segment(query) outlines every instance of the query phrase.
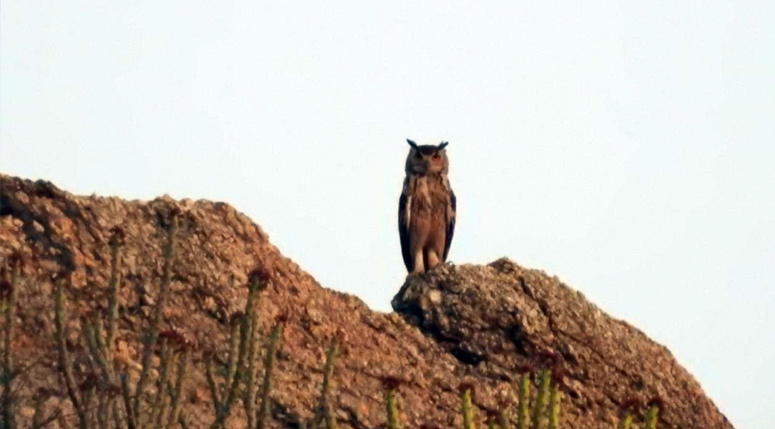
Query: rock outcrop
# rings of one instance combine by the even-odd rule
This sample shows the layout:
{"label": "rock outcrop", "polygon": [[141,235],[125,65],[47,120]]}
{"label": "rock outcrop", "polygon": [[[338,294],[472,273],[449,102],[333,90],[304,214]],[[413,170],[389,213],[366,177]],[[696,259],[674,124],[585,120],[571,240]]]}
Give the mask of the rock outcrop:
{"label": "rock outcrop", "polygon": [[[148,202],[71,195],[44,181],[35,182],[0,175],[0,266],[15,252],[24,255],[23,283],[19,291],[18,331],[12,347],[18,364],[29,367],[23,377],[18,415],[26,423],[33,413],[31,397],[46,391],[45,407],[68,405],[56,366],[51,274],[64,271],[69,279],[70,339],[75,357],[86,354],[79,340],[79,315],[104,310],[109,272],[108,241],[110,228],[120,225],[126,233],[124,280],[119,296],[121,314],[114,363],[125,372],[138,371],[139,334],[146,325],[162,273],[161,251],[171,210],[182,212],[177,256],[169,298],[163,314],[164,325],[177,328],[196,341],[196,351],[182,409],[191,428],[207,428],[213,416],[200,352],[214,350],[225,353],[229,317],[245,305],[247,273],[258,266],[272,275],[270,287],[262,294],[260,330],[265,336],[279,314],[288,319],[274,373],[272,426],[293,427],[312,416],[319,393],[325,349],[336,338],[344,344],[334,375],[334,405],[341,427],[373,428],[385,425],[381,378],[393,376],[406,380],[400,389],[403,418],[408,428],[427,423],[445,427],[460,427],[458,386],[466,381],[476,385],[475,403],[483,410],[514,403],[515,383],[519,371],[541,354],[552,351],[564,359],[566,398],[563,409],[563,428],[613,427],[622,402],[630,398],[647,399],[658,394],[666,403],[661,428],[733,428],[688,372],[677,363],[669,351],[626,323],[609,317],[556,278],[502,259],[485,266],[445,266],[425,275],[409,278],[393,300],[394,314],[372,312],[358,298],[324,288],[271,245],[266,234],[248,218],[224,203],[159,198]],[[237,406],[226,427],[245,427],[241,408]],[[74,419],[69,410],[62,419]]]}

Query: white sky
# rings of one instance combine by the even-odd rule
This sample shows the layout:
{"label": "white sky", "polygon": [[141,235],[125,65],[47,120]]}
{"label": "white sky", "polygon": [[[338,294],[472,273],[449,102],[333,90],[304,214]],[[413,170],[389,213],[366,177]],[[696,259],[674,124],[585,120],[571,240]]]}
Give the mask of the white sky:
{"label": "white sky", "polygon": [[775,3],[766,1],[532,2],[400,2],[136,1],[128,2],[80,1],[55,2],[3,0],[0,10],[0,171],[33,179],[45,178],[70,191],[146,199],[161,195],[228,201],[260,224],[279,248],[328,287],[357,294],[373,308],[386,311],[404,276],[396,224],[407,137],[431,144],[448,139],[452,184],[458,197],[458,223],[450,260],[486,264],[502,255],[555,274],[615,316],[631,322],[671,349],[739,429],[775,427],[775,363],[775,168]]}

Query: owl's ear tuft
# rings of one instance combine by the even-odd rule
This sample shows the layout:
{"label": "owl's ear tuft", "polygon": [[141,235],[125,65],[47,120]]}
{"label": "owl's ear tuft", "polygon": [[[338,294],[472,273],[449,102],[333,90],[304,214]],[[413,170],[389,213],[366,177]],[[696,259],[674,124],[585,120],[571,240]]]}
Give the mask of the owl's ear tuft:
{"label": "owl's ear tuft", "polygon": [[441,150],[445,148],[449,143],[447,142],[443,142],[438,146],[437,150]]}
{"label": "owl's ear tuft", "polygon": [[416,143],[413,141],[409,139],[407,139],[408,144],[413,148],[416,149],[418,148]]}

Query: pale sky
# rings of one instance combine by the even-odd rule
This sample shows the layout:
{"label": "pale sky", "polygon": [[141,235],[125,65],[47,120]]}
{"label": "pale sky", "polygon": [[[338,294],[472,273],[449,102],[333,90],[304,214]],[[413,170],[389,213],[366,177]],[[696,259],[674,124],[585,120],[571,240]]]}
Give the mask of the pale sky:
{"label": "pale sky", "polygon": [[149,199],[159,195],[227,201],[259,223],[278,247],[327,287],[356,294],[374,309],[386,311],[405,276],[397,231],[397,209],[408,137],[424,143],[450,142],[451,182],[458,198],[458,224],[449,259],[457,263],[486,263],[502,256],[558,276],[614,316],[626,320],[669,348],[739,429],[775,428],[775,354],[775,3],[770,1],[510,2],[463,2],[87,1],[45,2],[4,0],[0,9],[0,172],[32,179],[44,178],[71,192]]}

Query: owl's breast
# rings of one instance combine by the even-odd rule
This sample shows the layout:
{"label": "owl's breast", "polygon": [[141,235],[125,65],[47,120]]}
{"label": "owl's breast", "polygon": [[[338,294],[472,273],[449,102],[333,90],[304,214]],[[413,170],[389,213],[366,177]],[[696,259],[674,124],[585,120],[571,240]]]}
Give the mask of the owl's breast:
{"label": "owl's breast", "polygon": [[424,215],[431,213],[446,213],[446,209],[449,201],[449,192],[441,181],[423,177],[416,180],[412,195],[412,210],[413,214]]}

